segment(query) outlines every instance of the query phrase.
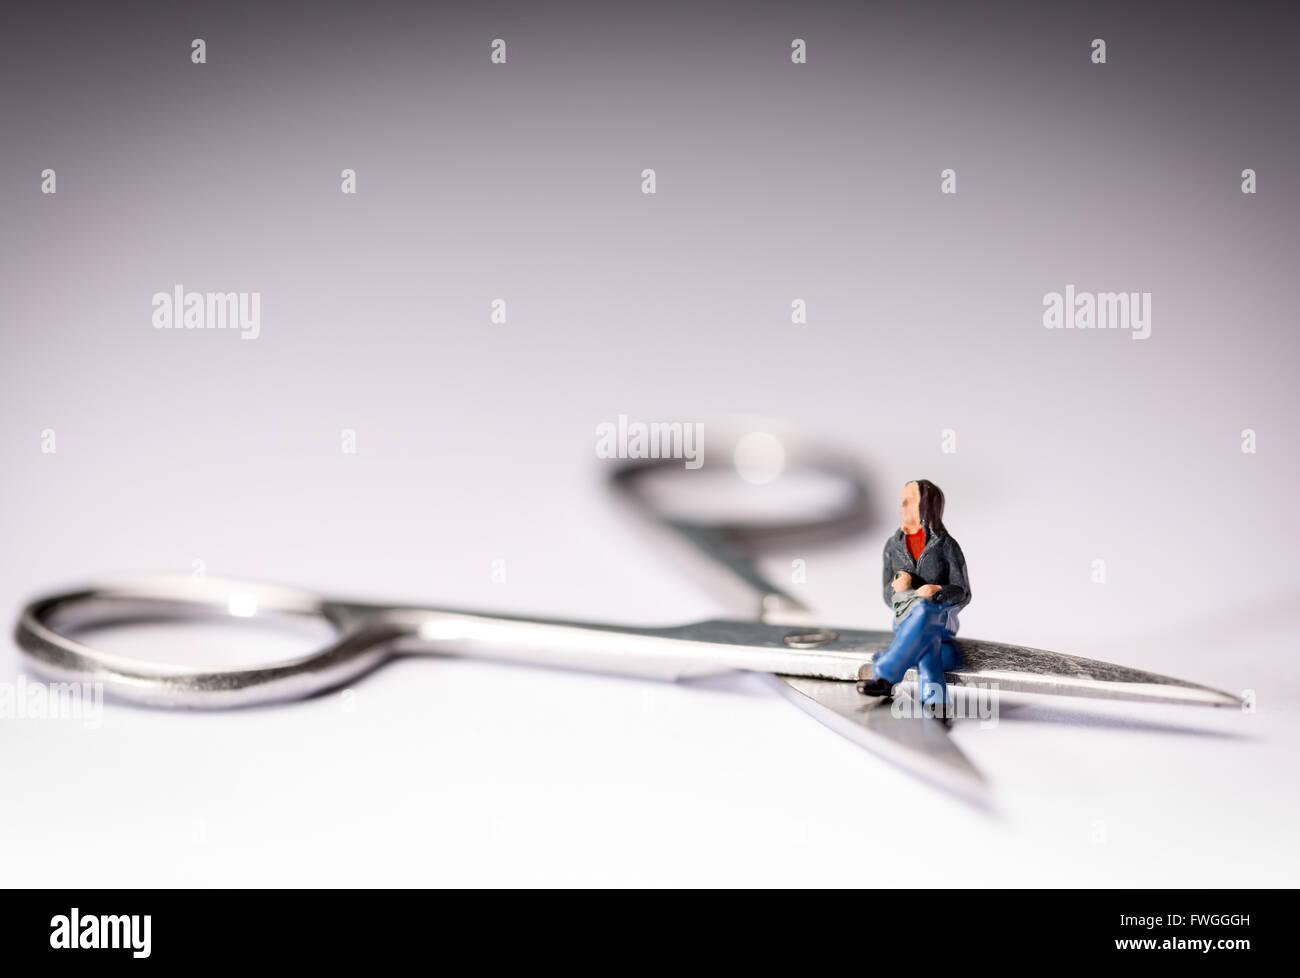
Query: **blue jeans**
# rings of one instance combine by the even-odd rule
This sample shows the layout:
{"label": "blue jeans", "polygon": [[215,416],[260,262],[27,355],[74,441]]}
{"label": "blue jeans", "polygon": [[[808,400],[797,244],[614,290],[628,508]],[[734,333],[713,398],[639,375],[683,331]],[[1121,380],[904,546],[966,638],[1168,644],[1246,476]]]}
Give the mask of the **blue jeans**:
{"label": "blue jeans", "polygon": [[923,599],[916,602],[896,625],[894,639],[888,648],[873,659],[873,675],[895,684],[900,682],[906,671],[914,666],[917,670],[921,703],[946,702],[948,698],[944,670],[959,668],[965,663],[960,651],[952,640],[958,628],[957,609],[952,603],[939,604]]}

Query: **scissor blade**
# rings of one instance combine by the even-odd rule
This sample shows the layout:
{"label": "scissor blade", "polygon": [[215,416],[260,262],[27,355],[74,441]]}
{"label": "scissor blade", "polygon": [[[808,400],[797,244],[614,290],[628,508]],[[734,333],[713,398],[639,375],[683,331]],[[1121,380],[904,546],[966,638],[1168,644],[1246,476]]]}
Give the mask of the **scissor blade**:
{"label": "scissor blade", "polygon": [[958,638],[957,642],[965,660],[965,667],[946,673],[949,682],[987,688],[996,686],[997,690],[1140,701],[1241,707],[1243,701],[1235,695],[1196,684],[1115,664],[1055,652],[984,641],[975,641]]}
{"label": "scissor blade", "polygon": [[895,716],[889,701],[860,694],[853,682],[782,676],[789,698],[825,725],[915,775],[982,804],[987,798],[988,786],[981,774],[952,740],[943,722],[919,716]]}

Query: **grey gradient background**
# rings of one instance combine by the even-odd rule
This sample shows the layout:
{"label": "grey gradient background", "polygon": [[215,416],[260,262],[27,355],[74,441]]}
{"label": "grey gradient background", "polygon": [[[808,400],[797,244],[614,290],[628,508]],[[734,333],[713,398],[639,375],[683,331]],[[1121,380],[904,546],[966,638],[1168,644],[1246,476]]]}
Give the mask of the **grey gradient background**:
{"label": "grey gradient background", "polygon": [[[31,844],[5,857],[12,884],[852,884],[880,881],[850,856],[875,830],[899,838],[894,884],[922,882],[908,867],[938,846],[962,884],[1295,885],[1297,796],[1295,435],[1297,155],[1294,19],[1279,8],[912,4],[383,4],[51,5],[4,15],[0,83],[0,400],[2,608],[72,580],[137,568],[247,575],[353,594],[567,616],[664,623],[718,612],[605,497],[594,427],[607,419],[706,420],[737,411],[781,416],[863,455],[881,496],[880,521],[868,539],[772,560],[808,559],[807,599],[840,624],[887,627],[877,592],[879,551],[901,482],[922,475],[941,484],[974,581],[962,632],[1124,662],[1259,696],[1255,715],[1036,701],[1009,711],[994,731],[961,724],[954,735],[997,786],[997,813],[974,814],[824,731],[751,677],[675,687],[462,662],[402,662],[358,684],[346,712],[336,697],[274,710],[189,717],[112,706],[95,732],[67,723],[0,720],[0,827]],[[151,328],[150,295],[178,283],[195,290],[262,292],[262,337]],[[1153,293],[1153,336],[1042,329],[1042,295],[1065,288]],[[0,657],[0,681],[21,670],[12,643]],[[789,63],[792,37],[808,39],[809,64]],[[340,454],[339,429],[357,430],[359,454]],[[1089,63],[1091,38],[1107,39],[1109,64]],[[808,300],[810,324],[789,324],[794,297]],[[487,322],[494,297],[508,300],[508,325]],[[207,39],[208,64],[189,63],[191,38]],[[358,171],[358,195],[338,192],[343,167]],[[43,168],[58,170],[58,195],[38,192]],[[640,194],[642,168],[657,169],[658,195]],[[1259,172],[1259,194],[1239,193],[1244,167]],[[957,169],[958,195],[938,193],[945,167]],[[507,65],[487,59],[494,37],[508,41]],[[41,429],[56,429],[58,454],[40,453]],[[1107,560],[1108,584],[1090,583],[1092,559]],[[1245,427],[1258,431],[1257,455],[1238,448]],[[957,431],[957,453],[939,452],[944,428]],[[494,558],[507,560],[508,583],[491,582]]]}

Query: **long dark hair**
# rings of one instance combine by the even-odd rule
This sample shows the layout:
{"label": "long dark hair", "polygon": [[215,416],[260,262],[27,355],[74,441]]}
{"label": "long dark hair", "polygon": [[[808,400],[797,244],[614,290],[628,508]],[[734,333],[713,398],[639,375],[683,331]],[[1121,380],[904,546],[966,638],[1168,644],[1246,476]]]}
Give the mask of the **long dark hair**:
{"label": "long dark hair", "polygon": [[928,480],[920,479],[915,480],[919,493],[919,514],[921,522],[936,533],[946,533],[942,519],[945,502],[944,494],[938,486]]}

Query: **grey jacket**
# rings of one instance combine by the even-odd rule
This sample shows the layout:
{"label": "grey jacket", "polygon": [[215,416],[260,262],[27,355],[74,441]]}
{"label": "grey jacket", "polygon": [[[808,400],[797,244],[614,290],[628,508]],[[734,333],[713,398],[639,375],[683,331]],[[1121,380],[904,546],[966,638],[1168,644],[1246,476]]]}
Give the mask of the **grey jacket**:
{"label": "grey jacket", "polygon": [[885,543],[882,560],[882,594],[887,606],[893,607],[895,597],[891,584],[894,575],[900,570],[911,574],[911,588],[917,588],[929,584],[938,584],[942,588],[931,600],[940,603],[952,603],[958,608],[965,607],[971,601],[971,593],[964,556],[956,540],[945,532],[936,534],[926,525],[926,543],[919,560],[913,562],[901,527]]}

